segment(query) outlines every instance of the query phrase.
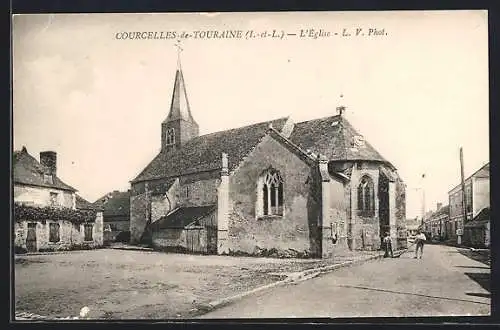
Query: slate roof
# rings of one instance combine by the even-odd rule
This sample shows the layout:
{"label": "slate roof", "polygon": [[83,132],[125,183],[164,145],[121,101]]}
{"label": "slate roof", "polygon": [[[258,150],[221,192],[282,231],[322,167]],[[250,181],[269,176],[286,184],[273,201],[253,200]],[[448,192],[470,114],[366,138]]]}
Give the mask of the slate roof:
{"label": "slate roof", "polygon": [[355,136],[361,136],[348,121],[343,117],[337,115],[313,120],[296,123],[289,139],[303,150],[309,150],[317,154],[324,154],[330,161],[347,160],[364,160],[379,161],[389,163],[365,140],[364,145],[356,148],[357,152],[351,147]]}
{"label": "slate roof", "polygon": [[270,123],[276,131],[281,131],[288,118],[282,118],[274,120],[263,122],[234,129],[212,133],[196,137],[190,140],[179,149],[168,152],[161,151],[131,183],[161,178],[174,177],[185,174],[217,169],[221,168],[222,158],[222,153],[228,154],[228,165],[230,171],[236,167],[240,162],[258,143],[266,133]]}
{"label": "slate roof", "polygon": [[86,210],[101,210],[103,209],[99,206],[89,202],[82,197],[77,194],[75,196],[76,207],[77,209]]}
{"label": "slate roof", "polygon": [[123,192],[117,191],[113,191],[100,198],[96,201],[93,204],[102,208],[103,210],[103,215],[105,218],[111,216],[129,216],[130,212],[130,191]]}
{"label": "slate roof", "polygon": [[[175,177],[185,174],[217,169],[221,168],[221,153],[228,153],[229,171],[233,170],[241,161],[255,146],[266,133],[270,123],[280,133],[288,119],[287,117],[209,134],[196,137],[190,140],[178,150],[166,152],[162,150],[131,183],[134,183],[162,178]],[[393,169],[393,165],[384,158],[366,141],[354,149],[353,144],[355,137],[360,135],[345,118],[338,115],[303,122],[295,123],[291,134],[288,140],[305,152],[309,151],[315,154],[321,154],[332,161],[361,160],[384,162]],[[345,173],[349,177],[350,173]]]}
{"label": "slate roof", "polygon": [[209,214],[215,210],[216,206],[214,205],[207,205],[209,206],[189,207],[183,207],[176,210],[167,216],[162,217],[151,225],[152,230],[171,229],[180,229],[184,228],[188,225],[201,218]]}
{"label": "slate roof", "polygon": [[75,192],[78,190],[70,186],[54,175],[52,183],[46,182],[44,180],[44,173],[48,173],[49,169],[28,153],[24,146],[21,151],[14,151],[13,158],[13,182],[16,183],[34,186],[53,188],[63,190]]}

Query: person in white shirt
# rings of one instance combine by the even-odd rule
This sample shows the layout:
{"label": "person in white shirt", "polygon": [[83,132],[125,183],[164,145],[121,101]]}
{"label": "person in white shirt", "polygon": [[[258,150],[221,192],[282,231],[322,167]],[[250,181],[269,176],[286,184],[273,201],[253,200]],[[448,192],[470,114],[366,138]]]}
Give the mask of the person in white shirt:
{"label": "person in white shirt", "polygon": [[[418,233],[415,238],[416,249],[415,252],[415,257],[413,258],[422,258],[424,245],[426,238],[425,234],[420,230],[419,229]],[[419,254],[420,251],[420,256]]]}

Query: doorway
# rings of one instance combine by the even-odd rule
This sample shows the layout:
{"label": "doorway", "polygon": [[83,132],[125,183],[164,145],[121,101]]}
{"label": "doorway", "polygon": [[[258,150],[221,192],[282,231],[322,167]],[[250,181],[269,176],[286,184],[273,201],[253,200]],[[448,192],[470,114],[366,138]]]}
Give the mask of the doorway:
{"label": "doorway", "polygon": [[28,227],[27,234],[26,243],[27,251],[30,252],[36,252],[37,250],[37,246],[36,227],[36,223],[28,223]]}

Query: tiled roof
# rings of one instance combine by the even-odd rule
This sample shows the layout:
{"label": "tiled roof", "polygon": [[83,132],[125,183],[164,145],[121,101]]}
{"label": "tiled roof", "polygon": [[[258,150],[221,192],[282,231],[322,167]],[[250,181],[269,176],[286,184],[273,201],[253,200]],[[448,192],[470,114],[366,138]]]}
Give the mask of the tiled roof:
{"label": "tiled roof", "polygon": [[[221,153],[228,154],[229,170],[233,170],[261,139],[265,135],[270,123],[277,132],[282,130],[288,118],[281,118],[276,120],[259,123],[239,128],[203,135],[190,140],[178,150],[167,152],[161,151],[131,183],[176,176],[221,168]],[[356,146],[353,145],[355,137],[361,136],[344,117],[334,116],[304,122],[296,123],[288,140],[305,152],[309,151],[315,154],[322,154],[330,160],[367,160],[384,162],[392,167],[366,140]]]}
{"label": "tiled roof", "polygon": [[23,184],[42,187],[46,187],[75,192],[76,189],[68,185],[58,178],[57,176],[53,175],[52,179],[52,183],[44,181],[44,173],[48,173],[49,169],[41,164],[41,163],[28,153],[25,147],[20,151],[14,151],[13,160],[13,182]]}
{"label": "tiled roof", "polygon": [[281,118],[271,121],[263,122],[243,127],[209,134],[196,137],[190,140],[179,149],[168,152],[160,152],[150,163],[131,183],[155,179],[179,176],[185,174],[217,169],[221,168],[222,160],[222,152],[228,155],[229,170],[234,169],[240,162],[258,143],[266,133],[270,123],[278,132],[282,129],[288,118]]}
{"label": "tiled roof", "polygon": [[291,135],[290,140],[304,150],[309,150],[316,154],[323,154],[330,160],[367,160],[387,162],[367,141],[363,141],[360,145],[354,146],[355,137],[360,135],[345,118],[338,115],[297,123],[296,123]]}
{"label": "tiled roof", "polygon": [[75,196],[76,207],[77,209],[86,210],[99,210],[103,209],[99,206],[97,205],[95,205],[89,202],[82,197],[77,194]]}
{"label": "tiled roof", "polygon": [[111,216],[118,216],[122,215],[125,216],[129,216],[130,212],[130,191],[123,192],[117,191],[113,191],[100,198],[92,204],[102,207],[104,217]]}
{"label": "tiled roof", "polygon": [[163,216],[152,224],[152,230],[171,229],[178,229],[183,228],[195,221],[209,214],[215,210],[215,205],[207,205],[209,206],[191,207],[183,207],[176,210],[167,216]]}

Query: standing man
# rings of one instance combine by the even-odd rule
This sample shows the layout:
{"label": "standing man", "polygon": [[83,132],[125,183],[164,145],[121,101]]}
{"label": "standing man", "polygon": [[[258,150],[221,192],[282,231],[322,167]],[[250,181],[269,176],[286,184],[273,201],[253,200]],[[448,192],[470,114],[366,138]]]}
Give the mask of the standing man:
{"label": "standing man", "polygon": [[[418,233],[415,238],[416,249],[415,252],[415,257],[413,258],[419,258],[421,259],[423,254],[423,250],[425,241],[426,241],[426,237],[424,233],[419,228]],[[420,252],[420,257],[419,256],[419,250]]]}
{"label": "standing man", "polygon": [[393,256],[392,242],[391,240],[389,232],[386,232],[385,235],[384,239],[383,239],[385,250],[384,258],[389,257],[389,253],[392,259]]}

